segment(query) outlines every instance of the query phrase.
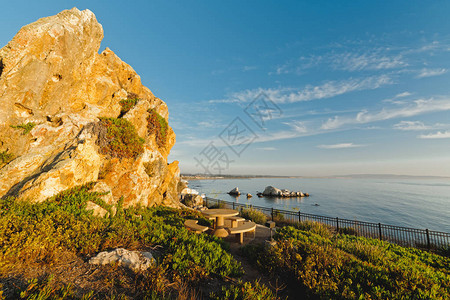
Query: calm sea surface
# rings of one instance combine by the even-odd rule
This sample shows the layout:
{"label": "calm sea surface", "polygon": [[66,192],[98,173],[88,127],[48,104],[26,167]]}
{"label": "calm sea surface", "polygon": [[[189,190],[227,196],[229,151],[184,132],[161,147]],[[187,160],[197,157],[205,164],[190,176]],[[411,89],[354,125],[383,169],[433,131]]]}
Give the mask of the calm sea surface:
{"label": "calm sea surface", "polygon": [[[450,232],[450,179],[375,179],[335,178],[257,178],[255,179],[229,179],[207,180],[194,180],[189,182],[189,187],[195,189],[209,197],[246,204],[250,204],[287,210],[301,211],[307,213],[371,222],[380,222],[386,224]],[[311,197],[297,198],[257,198],[256,191],[262,192],[268,184],[283,189],[307,192]],[[237,186],[243,195],[237,198],[231,196],[226,193]],[[247,199],[245,193],[251,193],[254,198]]]}

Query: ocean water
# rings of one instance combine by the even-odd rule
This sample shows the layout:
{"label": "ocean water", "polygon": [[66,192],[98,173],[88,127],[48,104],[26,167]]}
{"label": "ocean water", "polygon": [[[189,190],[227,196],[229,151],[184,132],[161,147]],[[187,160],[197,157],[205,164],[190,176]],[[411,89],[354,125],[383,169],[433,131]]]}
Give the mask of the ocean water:
{"label": "ocean water", "polygon": [[[287,210],[300,211],[307,213],[348,219],[424,229],[426,228],[437,231],[450,232],[450,179],[410,179],[388,178],[384,179],[366,178],[252,178],[244,179],[191,180],[189,186],[210,197],[228,201],[233,201],[244,204],[250,204]],[[256,196],[257,191],[261,192],[269,185],[282,189],[307,192],[311,197],[293,198],[260,198]],[[238,187],[242,195],[236,198],[226,193],[235,187]],[[254,196],[248,200],[245,193],[250,193]]]}

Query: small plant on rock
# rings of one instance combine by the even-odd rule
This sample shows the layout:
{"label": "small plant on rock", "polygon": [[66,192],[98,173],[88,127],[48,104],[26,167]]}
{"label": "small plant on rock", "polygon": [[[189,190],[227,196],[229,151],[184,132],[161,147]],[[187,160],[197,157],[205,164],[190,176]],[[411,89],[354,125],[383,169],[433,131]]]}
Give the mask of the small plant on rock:
{"label": "small plant on rock", "polygon": [[139,99],[137,98],[128,98],[120,101],[119,103],[121,106],[121,110],[120,114],[123,115],[127,113],[130,110],[138,103]]}
{"label": "small plant on rock", "polygon": [[6,150],[1,152],[0,153],[0,167],[1,167],[5,164],[9,163],[14,157],[15,156],[11,153],[8,153],[8,150]]}
{"label": "small plant on rock", "polygon": [[11,125],[9,126],[15,129],[21,129],[23,130],[22,135],[25,135],[29,133],[37,124],[33,122],[28,122],[30,123],[24,123],[17,125]]}
{"label": "small plant on rock", "polygon": [[164,148],[166,144],[167,136],[168,124],[166,120],[153,109],[149,109],[148,111],[149,115],[147,118],[147,126],[149,134],[154,133],[155,133],[155,136],[156,142],[159,148]]}
{"label": "small plant on rock", "polygon": [[106,129],[106,132],[102,136],[97,139],[97,143],[100,144],[100,150],[102,154],[108,154],[113,157],[124,158],[135,158],[144,151],[143,145],[145,140],[138,136],[135,128],[128,120],[119,118],[100,118],[100,127]]}

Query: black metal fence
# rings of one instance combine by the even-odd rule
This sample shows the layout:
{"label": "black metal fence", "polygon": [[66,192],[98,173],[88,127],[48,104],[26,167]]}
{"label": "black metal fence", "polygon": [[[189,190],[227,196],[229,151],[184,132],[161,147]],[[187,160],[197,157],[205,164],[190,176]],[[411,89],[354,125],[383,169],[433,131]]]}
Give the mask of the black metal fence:
{"label": "black metal fence", "polygon": [[299,212],[290,211],[238,203],[232,202],[206,197],[204,205],[208,207],[217,206],[239,210],[251,208],[261,211],[270,219],[279,222],[292,223],[309,221],[322,223],[334,228],[339,232],[360,236],[371,238],[375,238],[408,247],[413,247],[423,249],[435,249],[450,248],[450,233],[436,231],[432,231],[427,229],[419,229],[376,223],[329,217]]}

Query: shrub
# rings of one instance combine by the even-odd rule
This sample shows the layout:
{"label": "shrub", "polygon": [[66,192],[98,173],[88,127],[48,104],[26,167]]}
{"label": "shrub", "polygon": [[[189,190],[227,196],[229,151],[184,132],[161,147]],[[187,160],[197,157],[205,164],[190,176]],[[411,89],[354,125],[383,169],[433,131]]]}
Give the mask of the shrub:
{"label": "shrub", "polygon": [[307,221],[297,222],[291,225],[297,229],[305,231],[310,231],[313,233],[326,237],[331,237],[333,234],[333,228],[319,222]]}
{"label": "shrub", "polygon": [[284,216],[280,211],[276,210],[274,210],[273,213],[273,221],[279,222],[283,222],[285,220]]}
{"label": "shrub", "polygon": [[225,208],[226,208],[226,207],[225,203],[221,202],[216,202],[218,203],[213,204],[207,207],[210,209],[214,209],[221,208],[219,209]]}
{"label": "shrub", "polygon": [[164,148],[166,143],[167,136],[168,124],[166,120],[153,109],[149,109],[148,111],[149,115],[147,118],[147,126],[149,134],[154,133],[155,133],[155,136],[156,142],[159,148]]}
{"label": "shrub", "polygon": [[24,123],[17,125],[11,125],[9,126],[15,129],[21,129],[23,130],[22,135],[25,135],[29,133],[37,124],[33,122],[27,122],[29,123]]}
{"label": "shrub", "polygon": [[247,208],[241,210],[240,214],[243,218],[252,220],[254,222],[260,224],[264,224],[267,222],[268,218],[264,213],[256,209],[251,208]]}
{"label": "shrub", "polygon": [[358,236],[358,231],[355,229],[351,227],[342,227],[344,228],[340,228],[339,227],[338,232],[342,234],[353,235]]}
{"label": "shrub", "polygon": [[106,136],[97,138],[97,143],[100,144],[100,152],[103,154],[107,154],[113,157],[124,158],[135,158],[144,151],[143,145],[145,140],[139,137],[134,126],[126,119],[116,118],[100,118],[100,126],[106,129]]}
{"label": "shrub", "polygon": [[450,257],[450,244],[445,245],[447,246],[442,246],[436,250],[437,253],[443,256],[445,256]]}

